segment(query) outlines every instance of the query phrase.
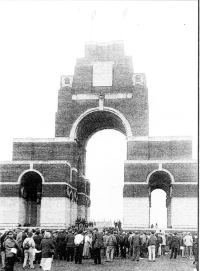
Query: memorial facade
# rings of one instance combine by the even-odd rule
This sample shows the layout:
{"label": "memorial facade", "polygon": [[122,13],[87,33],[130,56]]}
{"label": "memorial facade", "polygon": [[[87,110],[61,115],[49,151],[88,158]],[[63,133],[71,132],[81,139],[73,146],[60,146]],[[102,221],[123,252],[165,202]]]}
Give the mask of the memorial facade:
{"label": "memorial facade", "polygon": [[114,129],[124,134],[127,142],[127,158],[124,164],[123,212],[123,229],[150,227],[151,192],[157,189],[163,189],[166,193],[167,221],[167,228],[197,228],[197,162],[192,159],[192,139],[187,137],[149,137],[149,114],[148,91],[146,84],[146,78],[144,74],[134,73],[133,68],[132,58],[124,54],[124,45],[122,41],[107,43],[86,43],[85,48],[85,57],[77,59],[73,76],[61,76],[55,125],[55,138],[49,139],[36,139],[32,138],[20,139],[14,139],[13,146],[13,161],[0,163],[0,226],[16,226],[20,224],[28,223],[32,226],[51,227],[66,227],[75,223],[76,218],[80,217],[89,220],[90,216],[90,181],[85,177],[86,155],[86,145],[91,136],[100,130],[109,129]]}

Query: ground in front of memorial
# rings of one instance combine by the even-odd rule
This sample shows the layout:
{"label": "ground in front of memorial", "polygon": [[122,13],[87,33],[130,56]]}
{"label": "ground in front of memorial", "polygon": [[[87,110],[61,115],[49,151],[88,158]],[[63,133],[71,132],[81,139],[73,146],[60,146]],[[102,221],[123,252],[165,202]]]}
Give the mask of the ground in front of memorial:
{"label": "ground in front of memorial", "polygon": [[[169,259],[169,254],[156,259],[156,262],[149,262],[148,259],[142,259],[138,262],[134,262],[130,259],[123,259],[117,258],[111,263],[107,262],[103,259],[101,265],[94,265],[93,260],[86,260],[84,259],[82,264],[76,264],[73,262],[68,262],[64,261],[56,260],[52,263],[51,271],[78,271],[76,270],[85,271],[91,271],[96,270],[103,271],[101,270],[114,271],[170,271],[192,271],[195,269],[195,265],[193,263],[194,260],[179,257],[176,259]],[[19,271],[22,270],[22,264],[16,263],[15,271]],[[35,271],[42,271],[38,266],[39,265],[35,265]],[[24,270],[30,270],[28,268]]]}

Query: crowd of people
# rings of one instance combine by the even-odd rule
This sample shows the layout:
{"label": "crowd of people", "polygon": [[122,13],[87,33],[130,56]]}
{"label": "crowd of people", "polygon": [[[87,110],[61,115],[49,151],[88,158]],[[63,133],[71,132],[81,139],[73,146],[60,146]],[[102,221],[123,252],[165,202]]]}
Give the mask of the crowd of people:
{"label": "crowd of people", "polygon": [[72,227],[67,230],[51,230],[30,229],[31,228],[23,229],[7,230],[3,231],[0,237],[1,261],[1,269],[7,271],[13,271],[14,265],[16,261],[22,263],[23,268],[29,267],[32,270],[37,264],[45,271],[51,270],[52,260],[57,259],[69,262],[70,261],[76,264],[81,264],[88,259],[93,259],[95,265],[102,263],[102,259],[107,262],[111,262],[116,258],[124,259],[128,258],[133,261],[137,262],[145,258],[149,261],[156,261],[156,258],[168,256],[171,259],[175,259],[178,257],[185,257],[194,260],[192,261],[198,271],[198,239],[197,234],[191,234],[190,232],[164,233],[160,231],[156,232],[151,229],[147,232],[141,231],[127,232],[114,228],[105,229],[101,232],[96,228],[85,229],[85,230]]}

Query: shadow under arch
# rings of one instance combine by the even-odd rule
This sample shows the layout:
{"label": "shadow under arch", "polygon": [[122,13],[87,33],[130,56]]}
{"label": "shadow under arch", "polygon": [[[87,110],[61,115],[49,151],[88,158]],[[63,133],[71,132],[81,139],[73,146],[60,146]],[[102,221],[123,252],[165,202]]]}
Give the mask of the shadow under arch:
{"label": "shadow under arch", "polygon": [[29,170],[20,175],[19,184],[20,182],[19,189],[19,196],[21,200],[20,209],[20,214],[21,218],[19,223],[26,226],[30,225],[31,226],[38,226],[40,223],[40,211],[41,207],[42,191],[42,184],[44,179],[42,179],[41,174],[33,170]]}
{"label": "shadow under arch", "polygon": [[[172,189],[172,184],[174,181],[173,176],[171,173],[161,169],[162,170],[156,170],[150,173],[147,178],[147,181],[149,189],[149,195],[150,209],[151,207],[151,193],[156,189],[161,189],[166,192],[166,199],[167,217],[167,227],[170,228],[171,226],[171,207]],[[149,221],[151,220],[150,218]]]}
{"label": "shadow under arch", "polygon": [[130,125],[126,118],[118,111],[117,110],[112,108],[104,107],[103,111],[98,108],[93,108],[86,111],[75,121],[70,132],[70,137],[78,142],[82,145],[85,145],[89,138],[97,132],[102,130],[109,129],[113,129],[122,132],[127,138],[132,137],[132,133]]}

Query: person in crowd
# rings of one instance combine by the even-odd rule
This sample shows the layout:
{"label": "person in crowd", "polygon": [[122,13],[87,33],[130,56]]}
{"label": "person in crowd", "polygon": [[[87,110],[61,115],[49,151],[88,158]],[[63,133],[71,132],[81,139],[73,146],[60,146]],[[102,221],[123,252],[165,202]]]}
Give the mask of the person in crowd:
{"label": "person in crowd", "polygon": [[23,244],[22,239],[22,232],[20,228],[17,228],[16,231],[16,235],[15,239],[17,243],[19,248],[18,250],[17,257],[17,261],[22,262],[23,255],[23,251],[22,244]]}
{"label": "person in crowd", "polygon": [[91,254],[92,242],[92,232],[90,231],[86,231],[84,243],[83,253],[83,257],[87,259],[91,258]]}
{"label": "person in crowd", "polygon": [[161,256],[161,250],[162,238],[161,233],[157,233],[156,236],[157,240],[156,245],[156,253],[155,251],[156,255],[156,259],[157,258]]}
{"label": "person in crowd", "polygon": [[119,256],[119,236],[117,231],[114,231],[113,233],[116,239],[116,243],[114,247],[114,258]]}
{"label": "person in crowd", "polygon": [[27,262],[29,258],[30,269],[34,269],[33,262],[34,255],[33,254],[33,250],[35,247],[35,243],[33,239],[33,234],[34,233],[30,232],[29,231],[28,236],[24,241],[23,244],[24,254],[24,258],[23,267],[24,269],[27,265]]}
{"label": "person in crowd", "polygon": [[105,231],[105,232],[103,236],[103,257],[107,256],[106,255],[106,249],[107,247],[106,243],[108,236],[108,231]]}
{"label": "person in crowd", "polygon": [[150,237],[149,235],[148,246],[149,262],[150,261],[154,260],[152,261],[155,262],[155,251],[157,240],[156,235],[155,237],[154,231],[152,231]]}
{"label": "person in crowd", "polygon": [[164,233],[161,233],[162,240],[161,247],[161,255],[165,256],[166,242],[166,237]]}
{"label": "person in crowd", "polygon": [[132,237],[136,234],[135,233],[129,232],[128,243],[129,241],[129,256],[132,257],[133,255],[133,248],[131,244]]}
{"label": "person in crowd", "polygon": [[116,238],[111,230],[110,232],[109,230],[108,235],[106,242],[106,259],[107,257],[106,261],[108,262],[112,262],[113,261],[114,253],[114,248],[117,242]]}
{"label": "person in crowd", "polygon": [[180,246],[180,238],[178,237],[176,232],[172,235],[171,244],[171,252],[170,259],[172,259],[174,255],[174,260],[175,258],[176,260],[178,250]]}
{"label": "person in crowd", "polygon": [[185,258],[185,247],[184,240],[183,240],[186,234],[184,231],[181,235],[180,240],[180,244],[181,254],[182,258]]}
{"label": "person in crowd", "polygon": [[[57,259],[58,258],[57,243],[58,232],[56,229],[54,232],[53,230],[51,237],[53,241],[54,247],[55,245],[55,250],[53,256],[52,255],[53,259]],[[43,235],[41,230],[42,237],[44,238],[44,233]]]}
{"label": "person in crowd", "polygon": [[74,257],[74,234],[72,233],[72,229],[70,229],[69,228],[68,233],[66,237],[66,252],[67,262],[71,261],[69,260],[73,261]]}
{"label": "person in crowd", "polygon": [[66,235],[64,231],[65,230],[61,230],[58,234],[57,241],[57,252],[59,256],[59,258],[61,261],[64,257],[64,260],[66,260]]}
{"label": "person in crowd", "polygon": [[193,240],[193,250],[194,260],[193,264],[197,265],[196,266],[197,271],[198,269],[199,260],[198,255],[198,236],[199,235],[195,234]]}
{"label": "person in crowd", "polygon": [[119,236],[119,240],[120,252],[122,259],[124,258],[125,260],[126,256],[126,242],[125,244],[126,241],[125,236],[126,236],[125,232],[121,233]]}
{"label": "person in crowd", "polygon": [[92,240],[93,256],[94,260],[94,264],[101,264],[101,249],[103,246],[103,237],[102,233],[100,233],[98,232],[98,228],[94,228],[93,233]]}
{"label": "person in crowd", "polygon": [[131,245],[133,249],[133,259],[131,260],[136,261],[134,260],[139,261],[140,254],[140,250],[142,243],[141,237],[139,236],[139,232],[137,231],[135,231],[135,235],[132,237],[131,241]]}
{"label": "person in crowd", "polygon": [[142,243],[140,251],[140,257],[143,258],[147,258],[148,250],[148,239],[146,233],[147,232],[142,232],[140,236]]}
{"label": "person in crowd", "polygon": [[5,239],[3,245],[5,249],[5,260],[6,258],[5,265],[5,271],[13,271],[14,269],[15,260],[16,260],[17,251],[19,248],[17,243],[15,239],[14,241],[13,235],[13,231],[8,231],[8,232]]}
{"label": "person in crowd", "polygon": [[2,267],[1,267],[3,271],[5,268],[5,248],[4,243],[6,236],[8,232],[9,231],[5,229],[5,230],[2,234],[0,238],[0,245],[1,257],[1,261]]}
{"label": "person in crowd", "polygon": [[80,231],[79,229],[78,234],[76,234],[74,239],[75,249],[75,264],[82,264],[82,258],[83,252],[84,240],[83,233],[82,235],[83,231],[81,229]]}
{"label": "person in crowd", "polygon": [[[42,240],[42,236],[40,232],[40,229],[37,229],[34,236],[33,235],[33,239],[35,243],[35,249],[38,251],[40,251],[41,242]],[[40,264],[41,258],[41,252],[37,253],[36,252],[34,262]]]}
{"label": "person in crowd", "polygon": [[187,258],[192,258],[192,252],[193,240],[191,235],[190,232],[187,232],[187,233],[183,239],[183,240],[185,247],[185,254]]}
{"label": "person in crowd", "polygon": [[44,269],[42,270],[47,271],[51,270],[52,260],[53,260],[52,255],[54,254],[55,248],[53,241],[53,239],[51,237],[51,233],[49,232],[45,232],[44,237],[41,241],[40,250],[41,248],[41,261],[40,266]]}

